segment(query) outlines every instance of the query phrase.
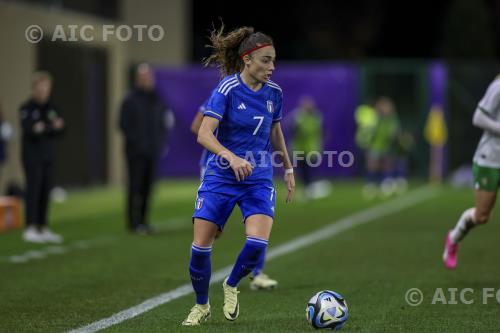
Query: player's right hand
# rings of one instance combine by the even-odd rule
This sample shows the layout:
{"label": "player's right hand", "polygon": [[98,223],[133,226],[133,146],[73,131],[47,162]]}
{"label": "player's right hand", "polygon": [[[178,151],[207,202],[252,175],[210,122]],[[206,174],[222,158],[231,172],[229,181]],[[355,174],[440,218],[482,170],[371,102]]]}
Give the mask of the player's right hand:
{"label": "player's right hand", "polygon": [[236,177],[237,181],[242,181],[247,177],[248,177],[252,174],[253,168],[251,164],[246,160],[236,156],[233,156],[229,161],[232,169]]}

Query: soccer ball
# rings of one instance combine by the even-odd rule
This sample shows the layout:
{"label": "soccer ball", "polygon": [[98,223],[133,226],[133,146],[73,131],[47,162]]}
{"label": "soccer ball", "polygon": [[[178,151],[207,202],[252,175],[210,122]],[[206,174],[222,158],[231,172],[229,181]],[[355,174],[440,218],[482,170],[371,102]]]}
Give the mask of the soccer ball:
{"label": "soccer ball", "polygon": [[306,313],[307,319],[311,326],[317,329],[324,328],[335,330],[341,329],[345,324],[348,317],[348,308],[345,300],[339,293],[327,290],[325,291],[321,291],[315,294],[309,301],[306,308]]}

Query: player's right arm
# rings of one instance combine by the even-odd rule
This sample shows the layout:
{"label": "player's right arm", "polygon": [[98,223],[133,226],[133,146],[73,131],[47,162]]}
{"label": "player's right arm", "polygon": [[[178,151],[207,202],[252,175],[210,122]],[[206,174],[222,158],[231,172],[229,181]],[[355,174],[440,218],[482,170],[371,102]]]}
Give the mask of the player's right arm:
{"label": "player's right arm", "polygon": [[488,88],[484,96],[479,103],[473,117],[473,125],[482,129],[495,135],[500,135],[500,123],[498,120],[498,113],[500,109],[500,80],[495,80]]}
{"label": "player's right arm", "polygon": [[237,156],[222,145],[214,135],[214,132],[217,128],[219,124],[219,120],[213,117],[205,116],[199,128],[197,142],[210,151],[228,161],[234,173],[237,180],[241,181],[252,174],[252,165],[247,161]]}
{"label": "player's right arm", "polygon": [[492,133],[492,134],[500,136],[500,122],[496,121],[491,118],[484,112],[478,108],[475,112],[473,118],[473,125],[485,131]]}

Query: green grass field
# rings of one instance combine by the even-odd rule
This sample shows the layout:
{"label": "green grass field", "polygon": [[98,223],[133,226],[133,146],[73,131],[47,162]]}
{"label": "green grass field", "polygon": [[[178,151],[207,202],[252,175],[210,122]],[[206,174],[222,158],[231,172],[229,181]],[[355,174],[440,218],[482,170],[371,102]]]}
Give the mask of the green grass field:
{"label": "green grass field", "polygon": [[[401,210],[380,217],[375,215],[365,223],[346,230],[334,236],[269,261],[264,270],[281,284],[271,292],[251,291],[245,279],[240,286],[240,318],[235,322],[227,322],[222,315],[222,290],[219,282],[211,287],[212,318],[203,327],[185,328],[179,326],[195,300],[193,294],[181,297],[131,319],[107,328],[104,332],[312,332],[305,319],[305,303],[316,292],[325,289],[335,290],[345,297],[349,305],[350,316],[344,330],[348,332],[465,332],[498,331],[500,299],[491,298],[483,305],[482,288],[500,289],[500,254],[497,249],[500,226],[495,219],[488,226],[475,229],[462,245],[459,266],[456,271],[445,271],[441,262],[442,247],[446,230],[452,226],[461,212],[472,204],[472,190],[444,188],[418,189],[429,194],[425,199]],[[65,204],[52,204],[51,217],[53,229],[65,236],[65,243],[60,247],[27,244],[21,241],[20,230],[0,235],[0,332],[62,332],[84,326],[141,303],[145,300],[176,288],[189,282],[188,265],[192,235],[191,217],[197,181],[172,181],[159,184],[156,189],[151,219],[160,232],[153,236],[135,236],[125,233],[123,217],[124,196],[120,189],[112,189],[71,192]],[[329,197],[314,201],[284,204],[284,189],[278,189],[277,216],[270,243],[270,249],[312,232],[319,228],[372,207],[383,205],[388,207],[414,195],[413,189],[401,197],[366,201],[361,196],[361,183],[336,182]],[[212,258],[212,266],[214,271],[233,263],[244,241],[244,229],[236,209],[221,239],[216,241]],[[466,296],[474,304],[431,304],[436,288],[446,288],[473,289]],[[411,288],[419,288],[424,294],[423,304],[413,307],[405,302],[405,292]],[[29,260],[23,263],[13,263],[21,255]]]}

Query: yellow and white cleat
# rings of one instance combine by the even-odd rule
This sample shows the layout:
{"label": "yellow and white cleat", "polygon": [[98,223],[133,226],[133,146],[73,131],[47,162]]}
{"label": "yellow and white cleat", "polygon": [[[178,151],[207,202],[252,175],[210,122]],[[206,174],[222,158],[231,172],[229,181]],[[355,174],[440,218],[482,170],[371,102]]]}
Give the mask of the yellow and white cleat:
{"label": "yellow and white cleat", "polygon": [[278,283],[276,280],[272,279],[267,275],[263,273],[261,273],[256,276],[252,278],[252,280],[250,284],[250,289],[253,290],[271,290],[277,287]]}
{"label": "yellow and white cleat", "polygon": [[190,312],[186,319],[182,322],[182,326],[197,326],[205,322],[210,318],[211,314],[210,310],[210,306],[208,303],[204,305],[197,304],[191,308]]}
{"label": "yellow and white cleat", "polygon": [[237,296],[239,292],[236,287],[232,287],[227,284],[227,277],[223,283],[224,300],[223,309],[224,315],[226,319],[232,321],[236,320],[239,314],[239,309],[238,296]]}

